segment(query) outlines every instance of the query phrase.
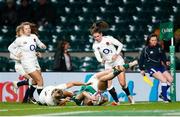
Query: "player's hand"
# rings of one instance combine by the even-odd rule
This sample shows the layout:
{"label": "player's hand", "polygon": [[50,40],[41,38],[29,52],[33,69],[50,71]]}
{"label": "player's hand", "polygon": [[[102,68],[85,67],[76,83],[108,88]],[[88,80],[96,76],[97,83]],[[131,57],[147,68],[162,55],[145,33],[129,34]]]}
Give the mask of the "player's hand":
{"label": "player's hand", "polygon": [[112,56],[112,61],[115,61],[117,59],[118,55],[116,54]]}
{"label": "player's hand", "polygon": [[68,102],[70,101],[70,97],[66,97],[65,99],[67,103]]}
{"label": "player's hand", "polygon": [[104,60],[102,60],[101,64],[105,64],[106,61]]}
{"label": "player's hand", "polygon": [[22,56],[22,53],[20,53],[22,52],[18,53],[16,57],[19,58],[23,57]]}
{"label": "player's hand", "polygon": [[42,58],[42,54],[40,52],[36,52],[36,56],[40,58]]}
{"label": "player's hand", "polygon": [[168,66],[170,66],[170,61],[167,61],[166,64]]}
{"label": "player's hand", "polygon": [[145,72],[146,71],[142,70],[140,72],[142,76],[145,76]]}
{"label": "player's hand", "polygon": [[41,49],[46,49],[47,48],[46,45],[43,44],[41,47]]}

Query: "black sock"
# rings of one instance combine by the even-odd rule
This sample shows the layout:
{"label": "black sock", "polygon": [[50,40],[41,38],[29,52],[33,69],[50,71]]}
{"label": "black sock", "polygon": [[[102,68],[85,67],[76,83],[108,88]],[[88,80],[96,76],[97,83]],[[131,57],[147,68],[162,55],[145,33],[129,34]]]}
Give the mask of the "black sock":
{"label": "black sock", "polygon": [[130,91],[129,91],[128,87],[126,88],[122,88],[122,89],[126,94],[128,97],[130,95]]}
{"label": "black sock", "polygon": [[25,93],[25,95],[23,99],[23,103],[26,103],[28,100],[30,88],[28,88]]}
{"label": "black sock", "polygon": [[35,90],[36,88],[32,85],[31,84],[29,91],[29,97],[32,98]]}
{"label": "black sock", "polygon": [[121,71],[120,71],[114,67],[113,68],[113,73],[114,77],[115,77],[121,73]]}
{"label": "black sock", "polygon": [[167,91],[169,89],[171,85],[167,85]]}
{"label": "black sock", "polygon": [[109,91],[109,92],[113,98],[115,102],[119,102],[117,95],[117,94],[114,87],[110,90]]}
{"label": "black sock", "polygon": [[22,80],[24,81],[19,81],[17,84],[18,87],[25,85],[29,85],[29,81],[27,80]]}
{"label": "black sock", "polygon": [[39,89],[37,89],[38,95],[40,95],[40,94],[43,89],[41,88]]}

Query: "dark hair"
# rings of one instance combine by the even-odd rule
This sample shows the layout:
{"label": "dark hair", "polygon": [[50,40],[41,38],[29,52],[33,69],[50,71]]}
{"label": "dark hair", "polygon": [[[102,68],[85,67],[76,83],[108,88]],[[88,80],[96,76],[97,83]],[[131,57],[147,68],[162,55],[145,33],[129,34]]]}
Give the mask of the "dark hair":
{"label": "dark hair", "polygon": [[152,37],[156,37],[157,39],[157,35],[156,34],[152,34],[148,36],[146,42],[146,46],[149,45],[149,42]]}
{"label": "dark hair", "polygon": [[103,21],[98,21],[94,23],[93,24],[90,28],[90,32],[92,36],[94,33],[101,33],[109,28],[109,24],[107,22]]}
{"label": "dark hair", "polygon": [[59,50],[63,52],[64,50],[65,45],[69,43],[68,41],[62,40],[64,41],[59,41],[58,44],[57,48],[58,52]]}

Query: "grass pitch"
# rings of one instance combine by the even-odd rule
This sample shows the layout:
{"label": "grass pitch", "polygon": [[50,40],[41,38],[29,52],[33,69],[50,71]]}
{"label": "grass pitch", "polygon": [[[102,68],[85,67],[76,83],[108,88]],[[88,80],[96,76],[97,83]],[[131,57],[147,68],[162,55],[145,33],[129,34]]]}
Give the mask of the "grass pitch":
{"label": "grass pitch", "polygon": [[117,106],[112,106],[107,104],[103,106],[77,106],[73,103],[71,102],[69,103],[65,106],[41,106],[32,104],[12,103],[7,103],[3,102],[5,103],[0,103],[0,116],[17,116],[28,115],[33,116],[37,115],[42,116],[55,116],[53,115],[60,116],[180,116],[180,102],[167,103],[159,102],[137,102],[136,104],[132,105],[131,105],[127,103],[122,103],[121,105]]}

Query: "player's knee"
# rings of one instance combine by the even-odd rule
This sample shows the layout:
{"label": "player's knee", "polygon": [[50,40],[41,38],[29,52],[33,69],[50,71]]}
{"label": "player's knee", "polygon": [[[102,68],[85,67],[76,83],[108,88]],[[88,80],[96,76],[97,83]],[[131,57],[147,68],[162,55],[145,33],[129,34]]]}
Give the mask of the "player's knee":
{"label": "player's knee", "polygon": [[161,78],[161,82],[163,83],[167,83],[167,79],[165,78]]}

